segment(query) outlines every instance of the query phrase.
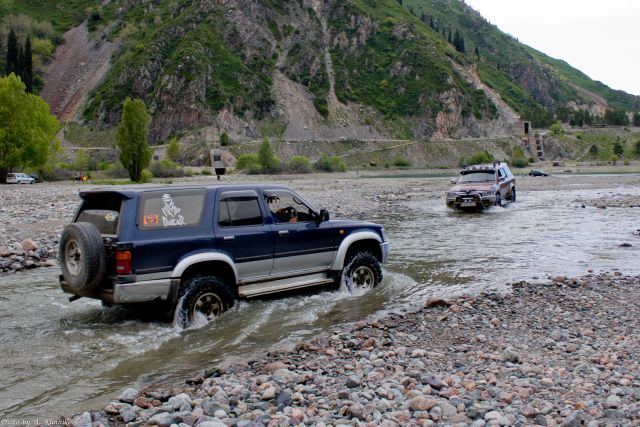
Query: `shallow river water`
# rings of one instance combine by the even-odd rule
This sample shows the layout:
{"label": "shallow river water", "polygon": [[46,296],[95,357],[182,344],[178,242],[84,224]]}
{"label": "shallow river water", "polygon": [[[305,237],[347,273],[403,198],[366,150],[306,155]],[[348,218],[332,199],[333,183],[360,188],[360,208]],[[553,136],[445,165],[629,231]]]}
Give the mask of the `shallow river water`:
{"label": "shallow river water", "polygon": [[[383,284],[372,292],[354,296],[345,291],[322,291],[291,295],[282,298],[242,301],[216,322],[187,331],[116,308],[103,309],[99,302],[85,300],[69,303],[57,284],[58,269],[45,269],[0,277],[0,344],[2,359],[0,366],[0,418],[43,419],[102,407],[127,387],[138,387],[159,382],[176,382],[197,370],[257,354],[273,344],[286,346],[324,331],[330,331],[342,324],[392,310],[402,310],[425,301],[429,296],[493,290],[508,290],[507,283],[517,280],[545,279],[548,275],[581,275],[591,268],[597,271],[617,269],[630,274],[640,274],[640,239],[632,233],[638,229],[640,208],[581,208],[576,198],[597,198],[599,192],[575,189],[563,192],[563,199],[558,201],[558,191],[535,191],[520,195],[518,203],[476,214],[464,214],[446,210],[442,198],[426,198],[417,193],[397,207],[397,212],[384,218],[373,218],[385,225],[392,249]],[[640,187],[626,187],[610,191],[624,194],[640,195]],[[621,247],[620,243],[631,243],[632,247]]]}

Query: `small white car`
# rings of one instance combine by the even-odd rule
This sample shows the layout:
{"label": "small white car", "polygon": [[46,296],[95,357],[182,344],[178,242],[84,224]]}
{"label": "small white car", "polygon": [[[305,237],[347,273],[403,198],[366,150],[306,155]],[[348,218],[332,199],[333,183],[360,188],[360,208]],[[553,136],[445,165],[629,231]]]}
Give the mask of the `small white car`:
{"label": "small white car", "polygon": [[33,184],[35,183],[35,179],[31,176],[27,174],[23,173],[9,173],[7,176],[6,183],[9,184]]}

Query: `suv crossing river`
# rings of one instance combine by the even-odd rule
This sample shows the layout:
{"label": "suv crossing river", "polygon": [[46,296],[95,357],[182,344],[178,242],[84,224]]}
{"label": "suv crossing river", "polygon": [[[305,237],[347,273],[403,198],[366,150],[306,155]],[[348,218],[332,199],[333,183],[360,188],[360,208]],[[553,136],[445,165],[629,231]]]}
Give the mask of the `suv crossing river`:
{"label": "suv crossing river", "polygon": [[247,298],[296,289],[339,282],[344,273],[353,287],[373,288],[383,279],[380,264],[387,260],[389,248],[382,226],[369,222],[349,220],[330,220],[327,210],[317,210],[294,191],[281,185],[255,185],[142,187],[134,188],[99,188],[79,193],[82,200],[72,223],[64,229],[60,240],[61,288],[74,296],[70,300],[86,297],[102,300],[106,304],[128,304],[155,303],[170,317],[177,309],[182,325],[188,325],[199,315],[214,318],[232,306],[237,298]]}

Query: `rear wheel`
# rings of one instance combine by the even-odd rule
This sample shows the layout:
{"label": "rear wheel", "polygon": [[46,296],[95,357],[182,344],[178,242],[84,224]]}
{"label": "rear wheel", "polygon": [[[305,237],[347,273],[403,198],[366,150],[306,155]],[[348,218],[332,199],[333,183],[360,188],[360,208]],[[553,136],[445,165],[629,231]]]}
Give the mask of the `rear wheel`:
{"label": "rear wheel", "polygon": [[374,288],[379,285],[382,280],[382,270],[379,261],[375,256],[368,252],[359,252],[350,257],[346,265],[345,278],[350,289],[355,290],[353,289],[369,290]]}
{"label": "rear wheel", "polygon": [[515,187],[514,187],[511,192],[511,197],[510,201],[513,203],[515,203],[517,198],[516,190]]}
{"label": "rear wheel", "polygon": [[183,298],[180,299],[180,304],[178,308],[179,322],[182,327],[187,327],[193,323],[197,318],[202,316],[209,321],[219,316],[234,305],[234,298],[233,294],[227,285],[219,279],[213,276],[197,276],[186,281],[183,285]]}

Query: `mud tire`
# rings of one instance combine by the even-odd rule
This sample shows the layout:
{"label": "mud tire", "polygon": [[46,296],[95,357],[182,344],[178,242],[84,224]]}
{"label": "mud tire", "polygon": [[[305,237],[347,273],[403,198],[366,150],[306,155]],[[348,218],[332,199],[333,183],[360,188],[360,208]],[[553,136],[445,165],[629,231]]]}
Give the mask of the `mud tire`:
{"label": "mud tire", "polygon": [[511,203],[516,203],[517,199],[516,189],[514,188],[513,188],[510,195],[510,199]]}
{"label": "mud tire", "polygon": [[199,311],[206,315],[210,320],[219,316],[234,305],[234,297],[229,287],[221,280],[213,276],[196,276],[186,281],[182,286],[182,292],[183,298],[179,298],[178,315],[178,321],[181,327],[187,327],[191,325],[197,312]]}
{"label": "mud tire", "polygon": [[351,286],[355,289],[364,289],[369,290],[378,286],[381,282],[383,278],[382,270],[379,261],[374,255],[369,252],[358,252],[349,258],[345,265],[345,269],[344,273],[347,279],[351,279]]}
{"label": "mud tire", "polygon": [[498,192],[498,194],[496,194],[495,205],[501,207],[502,205],[501,196]]}
{"label": "mud tire", "polygon": [[65,227],[61,236],[59,250],[59,259],[62,272],[67,287],[73,291],[91,291],[97,288],[104,281],[106,274],[106,254],[100,231],[93,224],[86,222],[76,222]]}

